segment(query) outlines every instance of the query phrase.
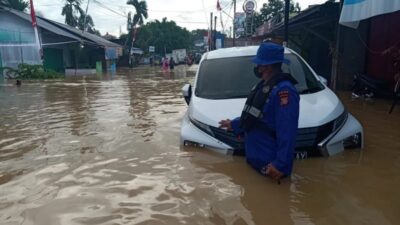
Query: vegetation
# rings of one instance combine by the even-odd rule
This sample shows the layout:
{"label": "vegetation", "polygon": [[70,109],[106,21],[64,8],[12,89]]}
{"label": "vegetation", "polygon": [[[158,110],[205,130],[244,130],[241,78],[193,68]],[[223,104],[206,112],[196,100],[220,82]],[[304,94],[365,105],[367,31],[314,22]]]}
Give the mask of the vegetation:
{"label": "vegetation", "polygon": [[207,36],[208,32],[208,30],[204,29],[198,29],[191,31],[191,33],[193,40],[203,40],[204,37]]}
{"label": "vegetation", "polygon": [[16,69],[8,67],[4,67],[0,68],[0,71],[5,71],[5,74],[8,79],[53,79],[64,78],[65,76],[52,70],[44,70],[42,65],[32,65],[21,63],[23,64],[19,64],[18,68]]}
{"label": "vegetation", "polygon": [[20,11],[26,11],[29,7],[29,2],[24,0],[0,0],[0,6],[4,6],[10,8]]}
{"label": "vegetation", "polygon": [[[278,21],[282,21],[283,19],[284,12],[285,8],[285,1],[283,0],[268,0],[268,3],[264,3],[261,9],[260,10],[260,14],[256,16],[259,17],[256,19],[258,23],[262,23],[274,18]],[[301,9],[299,3],[295,3],[291,0],[290,3],[290,13],[293,13],[300,12]]]}
{"label": "vegetation", "polygon": [[127,3],[128,5],[132,5],[135,9],[136,13],[134,14],[133,18],[129,17],[132,14],[128,15],[128,23],[129,21],[132,22],[127,25],[131,27],[131,29],[136,27],[136,25],[141,25],[144,23],[144,19],[146,19],[148,18],[148,14],[147,3],[144,1],[132,0],[128,0]]}
{"label": "vegetation", "polygon": [[70,26],[75,27],[79,26],[78,25],[79,14],[84,11],[80,8],[81,0],[65,0],[65,4],[63,8],[62,7],[62,11],[61,15],[65,16],[65,23]]}
{"label": "vegetation", "polygon": [[98,35],[99,36],[101,35],[99,31],[94,28],[94,23],[92,17],[90,15],[86,15],[86,20],[85,17],[85,13],[83,12],[81,12],[81,14],[78,20],[78,29],[82,30],[86,29],[87,32]]}
{"label": "vegetation", "polygon": [[126,4],[131,5],[135,8],[135,13],[132,18],[132,13],[130,12],[128,13],[127,24],[128,35],[126,37],[125,43],[125,47],[128,46],[130,47],[132,45],[128,45],[128,43],[132,43],[132,39],[134,38],[134,28],[135,30],[137,25],[143,25],[144,21],[144,19],[148,18],[148,13],[147,4],[145,1],[133,0],[128,0]]}
{"label": "vegetation", "polygon": [[[167,21],[167,18],[165,18],[161,21],[150,22],[142,26],[138,29],[137,36],[134,46],[146,51],[149,49],[149,46],[155,46],[156,53],[162,55],[166,52],[170,52],[175,49],[180,49],[182,48],[189,49],[193,47],[193,37],[191,33],[187,30],[179,26],[173,21]],[[127,38],[127,34],[121,35],[121,39]]]}
{"label": "vegetation", "polygon": [[[88,14],[86,15],[84,10],[81,7],[82,0],[64,0],[65,4],[62,9],[61,15],[66,17],[65,18],[65,23],[70,26],[79,29],[83,31],[86,27],[87,32],[99,35],[101,33],[94,28],[94,23],[92,17]],[[86,22],[85,19],[85,15],[86,17]]]}

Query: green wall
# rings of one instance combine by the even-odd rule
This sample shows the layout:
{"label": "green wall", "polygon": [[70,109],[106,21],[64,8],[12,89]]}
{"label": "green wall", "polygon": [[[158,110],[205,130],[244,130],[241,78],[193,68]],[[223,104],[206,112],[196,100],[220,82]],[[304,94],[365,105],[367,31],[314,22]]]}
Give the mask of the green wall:
{"label": "green wall", "polygon": [[44,48],[43,53],[44,59],[43,64],[45,69],[50,69],[59,72],[64,73],[65,71],[63,61],[64,63],[63,56],[63,51],[62,49],[48,48]]}

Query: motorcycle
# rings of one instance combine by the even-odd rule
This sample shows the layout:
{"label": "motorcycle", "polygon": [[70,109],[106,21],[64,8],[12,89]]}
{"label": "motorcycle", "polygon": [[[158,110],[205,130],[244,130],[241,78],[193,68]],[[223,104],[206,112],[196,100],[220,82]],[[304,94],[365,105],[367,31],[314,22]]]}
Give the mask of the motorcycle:
{"label": "motorcycle", "polygon": [[352,93],[352,98],[358,98],[371,99],[372,97],[376,97],[393,98],[393,103],[389,112],[391,114],[400,97],[400,78],[396,79],[396,84],[394,90],[391,89],[388,81],[372,78],[362,74],[357,74],[354,78],[352,88],[351,87]]}
{"label": "motorcycle", "polygon": [[353,85],[351,89],[352,91],[352,97],[357,98],[361,97],[365,98],[380,97],[388,97],[392,95],[392,93],[390,90],[388,81],[376,79],[362,74],[358,74],[354,76]]}

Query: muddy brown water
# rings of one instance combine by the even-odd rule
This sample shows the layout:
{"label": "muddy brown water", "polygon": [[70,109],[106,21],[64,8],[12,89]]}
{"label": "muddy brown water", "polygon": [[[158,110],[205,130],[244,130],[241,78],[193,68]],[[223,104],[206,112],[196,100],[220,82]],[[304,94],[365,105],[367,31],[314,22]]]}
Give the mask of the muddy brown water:
{"label": "muddy brown water", "polygon": [[188,70],[180,65],[174,73],[162,72],[152,68],[139,68],[132,70],[121,70],[115,75],[90,76],[56,81],[46,81],[24,82],[20,88],[8,83],[0,84],[0,225],[33,224],[45,225],[72,224],[257,224],[400,224],[400,107],[391,116],[387,114],[390,102],[381,100],[369,101],[351,101],[348,93],[339,93],[349,110],[361,121],[365,129],[365,150],[350,150],[330,158],[313,158],[296,162],[292,178],[284,181],[279,185],[255,173],[245,162],[244,158],[222,155],[203,149],[180,147],[179,142],[180,123],[186,109],[180,91],[184,83],[192,80],[194,68]]}

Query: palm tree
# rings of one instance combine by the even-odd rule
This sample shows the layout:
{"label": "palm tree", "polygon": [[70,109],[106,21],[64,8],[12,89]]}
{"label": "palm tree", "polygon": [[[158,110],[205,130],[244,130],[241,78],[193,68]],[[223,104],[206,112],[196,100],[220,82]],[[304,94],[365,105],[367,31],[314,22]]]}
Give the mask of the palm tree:
{"label": "palm tree", "polygon": [[4,6],[10,8],[20,11],[24,11],[29,8],[29,3],[27,1],[23,0],[0,0],[0,6]]}
{"label": "palm tree", "polygon": [[148,16],[147,4],[145,0],[128,0],[127,3],[128,5],[132,5],[135,9],[136,13],[134,15],[132,19],[131,17],[131,13],[128,14],[128,28],[130,36],[126,40],[124,47],[124,50],[128,42],[128,39],[132,39],[133,37],[133,32],[136,27],[137,24],[142,25],[144,22],[145,17],[147,20]]}
{"label": "palm tree", "polygon": [[61,15],[65,16],[65,23],[73,27],[78,27],[79,23],[79,18],[78,13],[80,16],[83,12],[83,11],[80,6],[82,0],[64,0],[65,2],[65,4],[63,8],[62,7],[62,11]]}
{"label": "palm tree", "polygon": [[78,28],[83,31],[84,31],[84,29],[88,30],[88,31],[93,29],[94,25],[92,17],[90,15],[86,15],[86,20],[85,18],[85,14],[86,13],[82,12],[81,13],[78,20]]}
{"label": "palm tree", "polygon": [[132,28],[136,27],[137,24],[142,25],[144,22],[145,17],[146,19],[148,18],[148,14],[147,5],[146,1],[142,0],[143,1],[135,0],[128,0],[127,3],[128,5],[132,5],[135,9],[136,12],[133,17],[131,26]]}

